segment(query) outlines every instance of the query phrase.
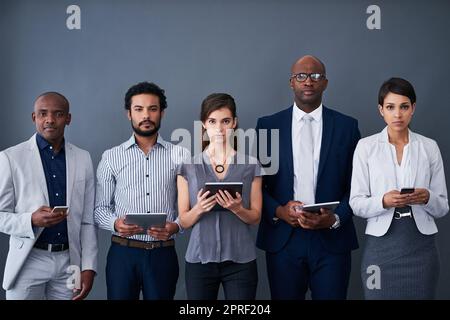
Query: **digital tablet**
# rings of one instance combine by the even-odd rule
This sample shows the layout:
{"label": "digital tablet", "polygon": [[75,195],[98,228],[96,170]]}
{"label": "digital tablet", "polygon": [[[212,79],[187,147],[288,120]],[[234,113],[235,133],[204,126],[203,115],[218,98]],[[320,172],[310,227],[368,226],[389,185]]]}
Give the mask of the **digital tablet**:
{"label": "digital tablet", "polygon": [[209,197],[215,194],[220,190],[224,191],[228,191],[233,197],[236,197],[236,192],[238,192],[242,197],[242,193],[243,183],[241,182],[205,182],[204,192],[209,191],[210,191]]}
{"label": "digital tablet", "polygon": [[126,215],[125,220],[125,224],[136,224],[144,229],[143,234],[146,234],[148,229],[151,227],[164,227],[167,219],[167,213],[130,213]]}
{"label": "digital tablet", "polygon": [[301,206],[298,208],[304,211],[315,213],[320,213],[320,209],[322,208],[332,210],[330,211],[334,211],[339,204],[340,202],[338,201],[334,201],[336,202],[331,202],[319,203]]}
{"label": "digital tablet", "polygon": [[[220,190],[224,191],[228,191],[234,199],[236,196],[236,192],[238,192],[242,197],[242,193],[243,183],[241,182],[206,182],[204,188],[204,192],[209,191],[210,191],[209,197],[215,194]],[[216,204],[211,210],[212,211],[221,211],[226,210],[221,206],[217,203]]]}

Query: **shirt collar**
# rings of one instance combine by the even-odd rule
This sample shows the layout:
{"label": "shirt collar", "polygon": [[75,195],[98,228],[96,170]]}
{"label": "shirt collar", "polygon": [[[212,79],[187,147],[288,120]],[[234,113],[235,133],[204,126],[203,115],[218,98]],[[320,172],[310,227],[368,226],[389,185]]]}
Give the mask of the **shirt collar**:
{"label": "shirt collar", "polygon": [[[127,149],[128,149],[134,146],[138,146],[137,145],[134,133],[130,138],[130,139],[125,142],[124,144],[124,148]],[[160,145],[166,149],[168,144],[161,136],[159,133],[158,135],[156,143],[156,144]]]}
{"label": "shirt collar", "polygon": [[[38,133],[36,135],[36,139],[37,145],[40,150],[43,150],[52,145],[43,137]],[[65,140],[63,139],[61,150],[64,150],[65,144]]]}
{"label": "shirt collar", "polygon": [[[379,142],[385,143],[389,143],[388,126],[386,126],[381,132],[379,136]],[[414,132],[412,132],[408,127],[408,138],[409,144],[410,144],[416,140],[416,136]]]}
{"label": "shirt collar", "polygon": [[[323,104],[321,103],[318,108],[317,108],[309,114],[314,120],[320,122],[322,119],[323,108]],[[294,101],[293,110],[293,115],[294,119],[298,122],[304,117],[302,116],[308,114],[299,108],[298,107]]]}

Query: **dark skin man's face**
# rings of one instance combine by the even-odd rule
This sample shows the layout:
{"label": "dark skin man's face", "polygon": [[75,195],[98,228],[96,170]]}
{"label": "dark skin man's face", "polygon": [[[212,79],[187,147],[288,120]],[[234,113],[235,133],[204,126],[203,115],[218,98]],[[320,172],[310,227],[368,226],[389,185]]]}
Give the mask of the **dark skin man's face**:
{"label": "dark skin man's face", "polygon": [[34,106],[34,111],[32,114],[32,119],[36,126],[36,131],[47,141],[52,144],[60,142],[63,139],[64,135],[65,126],[70,124],[71,116],[69,112],[69,108],[65,102],[61,97],[54,95],[46,95],[37,99]]}
{"label": "dark skin man's face", "polygon": [[[322,97],[323,93],[327,87],[328,81],[325,76],[315,83],[309,76],[304,82],[299,82],[292,76],[290,80],[290,85],[294,93],[296,105],[305,111],[309,112],[317,108],[322,101]],[[317,73],[324,74],[324,70],[320,62],[311,57],[304,57],[297,61],[292,68],[291,72],[291,76],[300,73],[308,73],[306,74]]]}

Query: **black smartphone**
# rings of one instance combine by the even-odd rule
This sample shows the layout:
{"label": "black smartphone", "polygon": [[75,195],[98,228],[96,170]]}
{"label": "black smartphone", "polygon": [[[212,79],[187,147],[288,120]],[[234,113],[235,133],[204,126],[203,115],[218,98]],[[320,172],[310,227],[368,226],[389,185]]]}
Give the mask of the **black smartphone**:
{"label": "black smartphone", "polygon": [[413,193],[415,190],[415,188],[402,188],[400,192],[400,194],[404,194]]}

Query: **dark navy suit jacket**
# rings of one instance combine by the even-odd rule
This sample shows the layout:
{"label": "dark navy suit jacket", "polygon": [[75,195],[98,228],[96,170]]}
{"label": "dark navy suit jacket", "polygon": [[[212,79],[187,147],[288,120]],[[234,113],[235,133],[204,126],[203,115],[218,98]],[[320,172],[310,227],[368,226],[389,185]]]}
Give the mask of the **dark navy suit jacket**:
{"label": "dark navy suit jacket", "polygon": [[[348,202],[350,190],[353,152],[360,137],[357,120],[333,110],[323,107],[323,123],[322,140],[315,198],[317,203],[321,202],[340,201],[340,205],[336,208],[335,213],[339,215],[341,226],[336,229],[322,229],[318,230],[324,249],[331,253],[344,253],[358,248],[357,238],[352,219],[353,214]],[[271,144],[276,142],[270,140],[270,129],[279,129],[279,168],[276,174],[264,176],[263,181],[263,210],[257,238],[257,247],[268,252],[275,253],[282,249],[288,241],[294,229],[283,220],[274,221],[275,213],[277,207],[285,204],[294,198],[294,191],[293,187],[294,179],[292,145],[292,128],[292,118],[293,106],[275,114],[258,119],[257,129],[268,129],[268,151],[270,157],[277,156],[270,154]],[[259,154],[259,134],[258,139],[258,156]],[[263,167],[270,165],[262,163]]]}

